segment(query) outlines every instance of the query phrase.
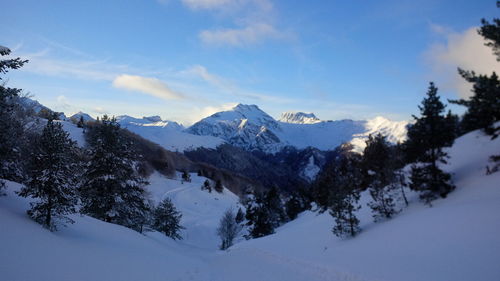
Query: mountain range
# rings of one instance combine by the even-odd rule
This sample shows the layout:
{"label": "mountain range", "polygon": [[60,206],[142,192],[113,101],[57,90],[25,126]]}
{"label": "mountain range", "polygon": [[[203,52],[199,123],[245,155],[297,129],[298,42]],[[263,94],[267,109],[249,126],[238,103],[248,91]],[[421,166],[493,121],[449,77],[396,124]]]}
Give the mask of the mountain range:
{"label": "mountain range", "polygon": [[[293,147],[297,149],[304,149],[309,147],[324,151],[332,150],[343,143],[348,142],[352,143],[355,151],[362,151],[365,140],[369,134],[382,133],[392,143],[402,142],[406,137],[407,121],[392,121],[382,117],[378,117],[368,120],[352,120],[322,121],[312,113],[294,112],[284,112],[278,121],[255,105],[238,104],[229,110],[218,112],[200,120],[187,128],[174,121],[163,120],[158,116],[136,118],[126,115],[118,116],[117,121],[125,128],[170,150],[183,152],[189,150],[193,150],[201,147],[213,149],[224,143],[238,147],[248,151],[258,151],[266,153],[276,153],[287,147]],[[79,112],[78,118],[84,113]]]}

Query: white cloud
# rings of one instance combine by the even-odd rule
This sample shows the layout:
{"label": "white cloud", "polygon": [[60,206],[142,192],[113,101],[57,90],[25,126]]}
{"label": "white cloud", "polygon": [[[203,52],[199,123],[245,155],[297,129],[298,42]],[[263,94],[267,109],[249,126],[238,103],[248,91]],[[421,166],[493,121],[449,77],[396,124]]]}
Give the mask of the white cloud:
{"label": "white cloud", "polygon": [[215,9],[220,8],[229,4],[236,2],[237,1],[231,0],[182,0],[183,4],[194,10],[203,9]]}
{"label": "white cloud", "polygon": [[220,46],[227,45],[235,47],[243,47],[255,44],[268,39],[285,39],[289,37],[288,32],[283,32],[277,29],[274,23],[276,18],[273,12],[273,3],[269,0],[182,0],[184,5],[193,10],[206,10],[217,14],[219,17],[231,19],[232,25],[237,27],[210,29],[202,30],[198,35],[200,40],[204,43],[209,45]]}
{"label": "white cloud", "polygon": [[182,94],[174,91],[169,88],[164,82],[158,79],[139,76],[133,75],[122,74],[117,77],[113,80],[113,86],[117,88],[133,91],[139,92],[150,95],[156,97],[169,100],[174,99],[181,99],[185,97]]}
{"label": "white cloud", "polygon": [[59,95],[57,98],[57,100],[59,107],[66,109],[70,107],[69,101],[68,101],[67,97],[63,95]]}
{"label": "white cloud", "polygon": [[279,31],[272,25],[265,23],[257,23],[255,24],[249,25],[243,28],[207,30],[200,32],[199,37],[205,44],[214,45],[246,46],[255,44],[266,39],[278,39],[287,38],[286,34]]}
{"label": "white cloud", "polygon": [[494,71],[500,74],[500,66],[492,52],[491,48],[484,46],[485,40],[477,32],[477,27],[471,28],[461,33],[452,32],[444,28],[437,28],[433,25],[432,30],[436,31],[446,37],[446,42],[441,44],[436,44],[429,49],[426,54],[429,61],[433,69],[433,74],[445,88],[452,89],[458,92],[460,97],[467,97],[471,95],[471,85],[458,75],[457,68],[459,67],[466,70],[472,70],[480,74],[490,74]]}

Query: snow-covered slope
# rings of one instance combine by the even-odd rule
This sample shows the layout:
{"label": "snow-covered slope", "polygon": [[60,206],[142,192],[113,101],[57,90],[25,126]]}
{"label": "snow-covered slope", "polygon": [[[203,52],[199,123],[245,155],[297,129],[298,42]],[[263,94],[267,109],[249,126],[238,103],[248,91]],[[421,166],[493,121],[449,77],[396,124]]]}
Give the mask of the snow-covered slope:
{"label": "snow-covered slope", "polygon": [[236,146],[251,150],[260,150],[266,152],[276,152],[286,146],[293,146],[300,149],[308,147],[313,147],[323,150],[331,150],[343,143],[353,141],[356,150],[361,151],[364,147],[364,139],[370,134],[381,133],[387,136],[389,141],[394,142],[402,141],[406,136],[406,122],[396,122],[380,117],[365,121],[342,120],[336,121],[321,121],[313,113],[291,112],[284,113],[278,122],[255,105],[245,105],[239,104],[230,110],[217,113],[203,119],[191,126],[186,131],[193,134],[204,136],[213,136],[218,137]]}
{"label": "snow-covered slope", "polygon": [[238,104],[230,110],[216,113],[199,121],[186,130],[190,133],[203,136],[213,136],[223,139],[231,144],[251,150],[256,149],[264,151],[275,151],[282,147],[280,140],[276,135],[276,131],[280,130],[278,122],[255,105],[248,105]]}
{"label": "snow-covered slope", "polygon": [[[123,227],[99,221],[86,216],[72,216],[76,223],[52,234],[29,219],[25,213],[30,200],[18,197],[14,192],[20,188],[19,184],[7,182],[7,196],[0,198],[0,280],[18,281],[113,280],[129,281],[144,280],[252,281],[269,280],[317,281],[322,280],[450,281],[496,281],[500,275],[500,203],[500,172],[485,176],[485,167],[491,154],[498,153],[500,146],[500,138],[493,141],[479,132],[474,132],[457,139],[450,151],[449,165],[442,167],[452,173],[457,188],[445,199],[436,200],[431,208],[416,202],[416,194],[411,194],[411,206],[389,221],[374,224],[366,204],[359,213],[363,233],[352,239],[340,240],[331,233],[333,219],[328,213],[305,212],[297,219],[277,229],[277,233],[263,238],[240,242],[225,252],[215,250],[214,239],[215,223],[224,209],[235,204],[236,197],[225,190],[223,194],[209,194],[198,187],[204,179],[192,175],[193,181],[185,184],[153,174],[149,191],[156,202],[168,195],[184,215],[186,241],[174,241],[156,232],[143,235]],[[365,204],[368,198],[365,193],[362,200]]]}
{"label": "snow-covered slope", "polygon": [[83,118],[83,121],[86,122],[90,121],[94,121],[95,119],[88,114],[81,111],[78,112],[70,116],[69,119],[73,121],[73,122],[77,122],[81,119],[79,118]]}
{"label": "snow-covered slope", "polygon": [[285,112],[283,113],[282,113],[280,118],[279,121],[282,122],[287,123],[308,124],[313,124],[322,121],[313,114],[314,113],[294,112]]}
{"label": "snow-covered slope", "polygon": [[195,149],[199,147],[214,148],[225,142],[219,138],[211,136],[201,136],[183,132],[184,127],[176,122],[172,121],[164,121],[158,116],[144,117],[141,119],[123,115],[116,118],[121,127],[129,130],[147,139],[160,145],[166,149],[173,151],[182,151]]}
{"label": "snow-covered slope", "polygon": [[232,208],[236,212],[242,206],[239,203],[239,198],[226,188],[222,193],[202,191],[201,187],[206,178],[197,176],[194,172],[191,175],[191,182],[182,182],[180,173],[178,173],[176,179],[169,179],[155,172],[149,179],[150,185],[146,187],[150,194],[152,199],[156,204],[167,197],[169,197],[177,208],[183,215],[181,223],[186,228],[183,232],[183,243],[189,244],[197,247],[216,250],[220,242],[215,230],[225,210]]}
{"label": "snow-covered slope", "polygon": [[436,200],[430,208],[418,202],[416,194],[411,194],[411,206],[391,220],[374,224],[366,204],[369,198],[367,194],[362,197],[363,207],[359,212],[363,232],[354,239],[341,240],[332,234],[333,220],[329,213],[320,214],[313,212],[304,213],[296,220],[280,228],[275,235],[244,242],[233,247],[229,254],[220,258],[228,261],[244,257],[277,259],[309,269],[308,265],[314,265],[318,270],[311,273],[311,279],[328,280],[337,280],[331,271],[340,270],[368,280],[403,280],[416,281],[433,280],[440,281],[455,280],[481,280],[488,281],[499,280],[500,274],[500,234],[500,173],[485,176],[485,167],[488,163],[488,157],[500,150],[500,139],[492,141],[481,133],[476,131],[459,138],[449,151],[449,164],[442,168],[452,173],[457,188],[445,199]]}

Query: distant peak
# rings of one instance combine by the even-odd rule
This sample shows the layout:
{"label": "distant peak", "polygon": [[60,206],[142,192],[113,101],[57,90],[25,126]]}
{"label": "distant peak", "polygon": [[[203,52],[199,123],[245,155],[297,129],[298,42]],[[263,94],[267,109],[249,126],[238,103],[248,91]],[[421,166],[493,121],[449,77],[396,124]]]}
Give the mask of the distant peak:
{"label": "distant peak", "polygon": [[282,112],[280,119],[278,120],[285,123],[306,124],[312,124],[317,123],[322,121],[313,114],[315,113],[294,112],[284,112],[283,114]]}
{"label": "distant peak", "polygon": [[257,110],[261,111],[259,107],[256,105],[249,105],[238,103],[237,105],[232,108],[232,110],[239,111],[252,111]]}
{"label": "distant peak", "polygon": [[154,116],[147,116],[143,117],[143,119],[151,122],[161,122],[162,120],[160,116],[156,115]]}

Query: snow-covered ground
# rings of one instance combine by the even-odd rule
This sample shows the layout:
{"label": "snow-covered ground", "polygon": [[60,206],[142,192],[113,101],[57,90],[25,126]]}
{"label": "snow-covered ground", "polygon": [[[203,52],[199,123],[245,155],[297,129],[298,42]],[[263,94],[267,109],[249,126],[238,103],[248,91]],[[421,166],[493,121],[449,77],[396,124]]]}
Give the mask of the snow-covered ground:
{"label": "snow-covered ground", "polygon": [[117,119],[122,128],[125,128],[147,139],[160,145],[166,149],[172,151],[177,151],[182,152],[186,150],[193,150],[200,147],[211,148],[215,148],[224,142],[222,139],[211,136],[201,136],[187,133],[184,131],[184,127],[173,121],[166,121],[155,119],[152,117],[145,117],[141,119],[128,116],[118,116]]}
{"label": "snow-covered ground", "polygon": [[156,172],[149,178],[150,184],[147,188],[154,202],[157,203],[169,196],[177,209],[183,214],[181,224],[186,228],[182,234],[184,243],[192,245],[197,247],[216,250],[220,243],[215,230],[223,214],[226,210],[231,208],[236,212],[241,205],[239,203],[239,198],[226,188],[221,194],[213,190],[210,194],[208,191],[202,191],[201,187],[206,178],[197,176],[195,173],[191,173],[191,182],[182,182],[180,173],[179,172],[176,179],[169,179]]}
{"label": "snow-covered ground", "polygon": [[226,190],[221,194],[209,193],[200,189],[203,178],[193,175],[192,183],[183,183],[154,174],[149,189],[152,199],[158,201],[168,195],[184,214],[183,222],[187,228],[185,232],[186,240],[174,241],[154,231],[143,235],[123,227],[102,222],[86,216],[74,215],[75,223],[52,234],[29,219],[25,213],[30,201],[13,194],[20,185],[8,182],[8,196],[0,198],[0,280],[14,281],[49,280],[204,280],[388,280],[429,281],[468,280],[491,281],[500,279],[500,173],[485,176],[485,167],[488,163],[488,156],[500,151],[500,139],[492,141],[477,131],[460,138],[450,150],[450,164],[444,168],[453,173],[457,189],[444,200],[436,200],[431,208],[416,202],[415,194],[411,195],[413,203],[392,220],[373,224],[368,208],[364,205],[359,214],[363,231],[358,237],[341,241],[331,233],[333,219],[326,213],[304,212],[298,219],[279,228],[274,235],[238,243],[227,251],[218,251],[214,232],[221,214],[226,208],[236,204],[237,198]]}

